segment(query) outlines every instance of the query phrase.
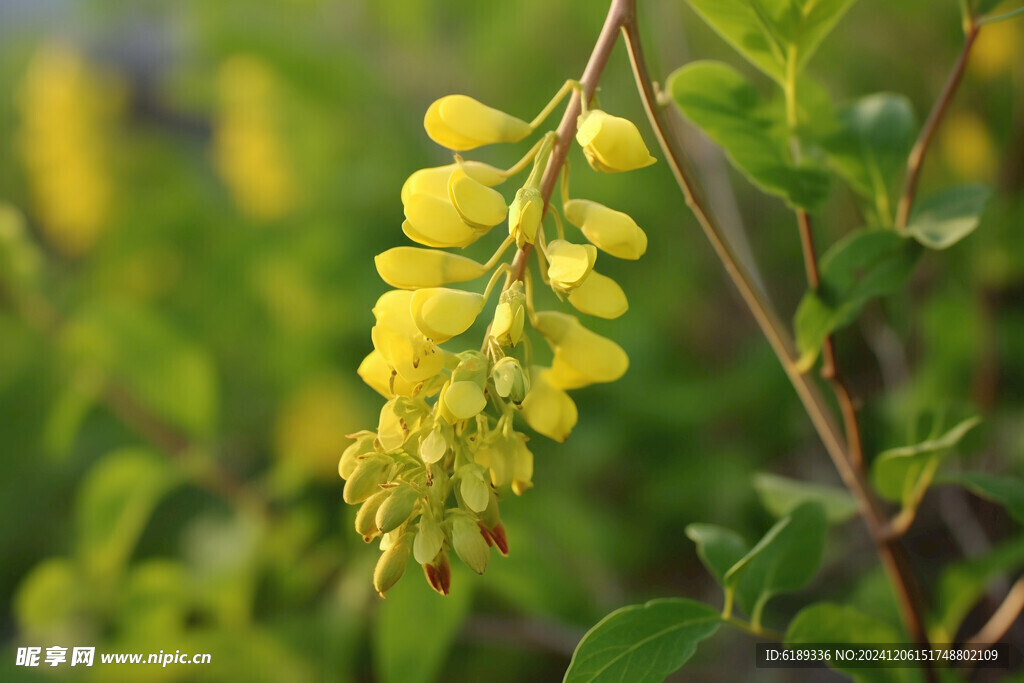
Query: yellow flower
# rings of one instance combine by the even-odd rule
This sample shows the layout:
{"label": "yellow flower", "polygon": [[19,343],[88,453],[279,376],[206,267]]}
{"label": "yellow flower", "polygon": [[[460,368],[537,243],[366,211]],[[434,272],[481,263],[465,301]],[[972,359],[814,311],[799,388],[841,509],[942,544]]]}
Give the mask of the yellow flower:
{"label": "yellow flower", "polygon": [[626,119],[610,115],[600,110],[591,110],[579,116],[576,138],[592,168],[602,172],[621,172],[642,168],[653,164],[656,160],[650,154],[636,126]]}
{"label": "yellow flower", "polygon": [[446,288],[426,288],[415,291],[411,298],[410,309],[416,325],[423,334],[435,343],[441,343],[466,331],[473,323],[483,308],[485,301],[481,294]]}
{"label": "yellow flower", "polygon": [[413,194],[404,207],[406,220],[402,226],[403,232],[412,240],[426,246],[441,248],[466,247],[480,237],[483,233],[474,229],[463,221],[458,212],[447,198],[440,198],[424,194]]}
{"label": "yellow flower", "polygon": [[554,350],[554,356],[550,372],[546,377],[553,386],[566,390],[585,386],[594,383],[610,382],[619,379],[628,368],[628,357],[622,348],[612,341],[583,327],[574,316],[551,311],[537,313],[534,327],[545,337]]}
{"label": "yellow flower", "polygon": [[564,442],[577,422],[578,412],[574,402],[565,391],[553,385],[550,380],[550,370],[546,368],[534,368],[530,391],[522,404],[523,415],[530,427],[539,433],[558,442]]}
{"label": "yellow flower", "polygon": [[574,244],[564,240],[554,240],[548,246],[545,254],[548,260],[548,278],[553,289],[560,293],[568,293],[581,284],[591,272],[596,259],[596,248],[592,245],[582,245]]}
{"label": "yellow flower", "polygon": [[476,279],[487,272],[483,265],[466,257],[432,249],[422,249],[414,247],[396,247],[377,255],[374,260],[378,273],[387,284],[400,289],[416,289],[441,286],[449,283],[460,282]]}
{"label": "yellow flower", "polygon": [[625,294],[621,288],[614,280],[595,271],[591,271],[582,283],[568,294],[568,300],[576,309],[584,313],[607,319],[614,319],[625,313],[628,309],[628,301]]}
{"label": "yellow flower", "polygon": [[472,149],[479,146],[502,142],[517,142],[530,134],[531,129],[528,123],[496,109],[489,107],[470,97],[463,95],[450,95],[441,98],[430,105],[424,119],[424,126],[429,137],[437,143],[456,151]]}
{"label": "yellow flower", "polygon": [[525,306],[526,300],[522,281],[516,281],[499,295],[499,303],[496,308],[490,331],[491,336],[496,340],[499,345],[505,347],[518,345],[524,328],[525,316]]}
{"label": "yellow flower", "polygon": [[627,214],[614,210],[592,201],[575,199],[566,202],[563,208],[566,219],[580,229],[589,241],[603,251],[618,258],[636,260],[645,253],[647,246],[647,237],[643,230]]}
{"label": "yellow flower", "polygon": [[417,327],[410,311],[410,305],[413,293],[406,290],[392,290],[381,296],[373,310],[377,323],[371,330],[371,336],[375,350],[379,352],[386,363],[406,381],[413,384],[425,381],[439,374],[444,366],[444,354],[435,344],[424,336]]}
{"label": "yellow flower", "polygon": [[463,169],[457,168],[450,175],[447,185],[447,195],[462,220],[473,228],[486,231],[504,221],[508,208],[501,194],[470,176]]}
{"label": "yellow flower", "polygon": [[448,181],[453,171],[460,168],[471,178],[488,187],[492,187],[501,184],[505,179],[505,175],[501,170],[482,162],[470,160],[465,160],[460,164],[454,163],[439,167],[421,169],[410,175],[403,185],[401,191],[401,200],[404,205],[413,194],[426,194],[438,197],[443,197],[447,195]]}
{"label": "yellow flower", "polygon": [[528,186],[519,189],[508,211],[509,233],[515,237],[517,247],[521,249],[526,243],[533,244],[543,216],[544,202],[540,189]]}

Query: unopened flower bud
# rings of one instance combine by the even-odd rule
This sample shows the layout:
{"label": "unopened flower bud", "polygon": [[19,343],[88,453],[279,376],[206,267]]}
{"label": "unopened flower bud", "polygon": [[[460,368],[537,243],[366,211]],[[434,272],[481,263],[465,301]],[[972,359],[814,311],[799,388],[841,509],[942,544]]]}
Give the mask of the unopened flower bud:
{"label": "unopened flower bud", "polygon": [[445,539],[445,535],[442,526],[426,513],[420,519],[413,546],[414,558],[421,564],[426,564],[434,560],[441,549]]}
{"label": "unopened flower bud", "polygon": [[490,331],[491,336],[503,347],[514,346],[518,344],[522,336],[526,315],[525,306],[526,300],[522,281],[517,280],[499,296],[499,302],[496,308]]}
{"label": "unopened flower bud", "polygon": [[406,484],[402,484],[393,490],[392,494],[380,506],[375,517],[377,527],[384,533],[390,532],[402,525],[412,516],[417,502],[422,494],[414,488]]}
{"label": "unopened flower bud", "polygon": [[491,379],[499,396],[510,400],[517,405],[522,402],[529,390],[529,379],[518,360],[507,356],[497,361],[494,365],[491,372]]}
{"label": "unopened flower bud", "polygon": [[426,249],[404,246],[390,249],[376,256],[374,260],[379,275],[388,284],[399,289],[416,289],[442,286],[446,284],[476,279],[486,273],[484,265],[463,256],[433,249]]}
{"label": "unopened flower bud", "polygon": [[363,502],[357,513],[355,520],[355,528],[358,534],[360,534],[365,542],[369,542],[382,533],[376,522],[376,518],[377,512],[386,499],[387,500],[394,490],[390,489],[384,489],[373,495]]}
{"label": "unopened flower bud", "polygon": [[339,461],[339,475],[344,479],[350,478],[357,467],[360,463],[362,458],[375,452],[374,442],[377,434],[368,430],[363,430],[347,436],[355,441],[349,445],[343,453]]}
{"label": "unopened flower bud", "polygon": [[347,480],[343,490],[343,498],[346,503],[351,504],[361,503],[379,490],[380,485],[386,482],[388,472],[394,461],[390,457],[380,454],[376,454],[363,460],[356,468],[352,474]]}
{"label": "unopened flower bud", "polygon": [[479,465],[472,464],[463,466],[458,473],[461,479],[460,492],[467,507],[474,512],[479,513],[486,509],[490,500],[490,489],[484,479],[484,468]]}
{"label": "unopened flower bud", "polygon": [[566,219],[581,230],[586,238],[599,249],[618,258],[636,260],[645,253],[648,242],[646,234],[627,214],[609,208],[589,200],[574,199],[565,203],[563,208]]}
{"label": "unopened flower bud", "polygon": [[627,119],[610,115],[600,110],[591,110],[579,116],[576,138],[592,168],[602,172],[620,172],[642,168],[652,164],[656,161],[650,154],[636,126]]}
{"label": "unopened flower bud", "polygon": [[446,410],[456,420],[470,419],[480,413],[486,406],[486,397],[483,390],[478,383],[471,381],[456,381],[450,383],[439,400],[443,402]]}
{"label": "unopened flower bud", "polygon": [[444,435],[440,424],[437,424],[420,443],[419,454],[421,458],[425,463],[430,464],[437,462],[447,453],[449,446],[448,442]]}
{"label": "unopened flower bud", "polygon": [[531,129],[528,123],[494,108],[489,107],[470,97],[458,94],[442,97],[430,105],[424,119],[424,126],[429,137],[437,143],[456,151],[467,150],[484,145],[503,142],[517,142],[530,134]]}
{"label": "unopened flower bud", "polygon": [[393,542],[387,550],[383,552],[375,568],[373,580],[375,588],[382,598],[388,590],[395,585],[405,572],[411,552],[409,534],[403,534],[400,538]]}
{"label": "unopened flower bud", "polygon": [[488,187],[492,187],[501,184],[507,178],[503,171],[485,163],[472,160],[465,160],[460,163],[454,163],[439,167],[421,169],[410,175],[403,185],[401,191],[401,200],[403,205],[407,203],[410,197],[415,194],[426,194],[440,198],[447,197],[449,179],[453,171],[460,168],[470,177]]}
{"label": "unopened flower bud", "polygon": [[519,189],[508,211],[509,234],[514,236],[517,245],[520,249],[526,244],[533,244],[543,216],[544,204],[543,196],[538,188],[527,186]]}
{"label": "unopened flower bud", "polygon": [[464,513],[453,515],[452,526],[452,542],[455,550],[460,559],[476,573],[481,574],[486,570],[489,556],[489,547],[476,522],[465,514]]}
{"label": "unopened flower bud", "polygon": [[434,560],[428,563],[423,564],[424,573],[428,583],[437,593],[447,596],[450,590],[451,570],[447,552],[443,551],[438,553]]}

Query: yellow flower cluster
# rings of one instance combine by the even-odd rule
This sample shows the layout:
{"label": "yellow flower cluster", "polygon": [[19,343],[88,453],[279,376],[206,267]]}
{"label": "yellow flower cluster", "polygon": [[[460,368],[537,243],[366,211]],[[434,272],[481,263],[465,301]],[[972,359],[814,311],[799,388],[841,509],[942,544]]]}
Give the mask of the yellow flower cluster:
{"label": "yellow flower cluster", "polygon": [[[376,430],[357,432],[338,464],[347,504],[360,505],[354,527],[367,542],[379,537],[382,554],[374,574],[374,586],[382,596],[404,574],[410,555],[423,567],[429,585],[444,595],[450,589],[450,550],[478,574],[486,570],[491,546],[507,555],[508,543],[498,510],[499,493],[509,487],[517,496],[532,486],[533,460],[526,435],[515,428],[519,418],[541,435],[564,442],[577,422],[577,407],[566,390],[618,379],[627,370],[628,356],[617,344],[586,329],[573,314],[534,310],[531,271],[500,262],[513,242],[520,249],[512,263],[520,263],[536,249],[542,282],[583,314],[616,319],[628,309],[626,296],[616,282],[594,270],[599,251],[622,259],[637,259],[646,251],[647,235],[629,216],[592,201],[569,198],[564,174],[561,215],[587,240],[578,244],[567,238],[557,211],[547,205],[541,186],[543,176],[563,169],[550,168],[557,132],[545,133],[520,162],[507,171],[455,155],[453,164],[415,171],[403,185],[404,235],[424,247],[399,246],[376,256],[377,273],[394,289],[382,295],[373,309],[372,350],[357,370],[366,383],[386,398]],[[443,146],[461,152],[492,143],[514,143],[527,138],[574,85],[571,81],[530,124],[461,94],[444,97],[429,106],[424,123],[428,136]],[[583,108],[576,138],[592,168],[605,173],[632,170],[654,163],[634,124],[599,110]],[[483,342],[457,353],[440,346],[472,329],[500,281],[502,285]],[[444,249],[467,247],[504,222],[509,232],[486,264]],[[547,342],[554,354],[549,367],[534,365],[530,328]],[[532,164],[531,173],[509,202],[497,188]],[[447,286],[479,279],[492,273],[482,293]],[[548,239],[542,222],[548,212],[556,218],[557,238]]]}
{"label": "yellow flower cluster", "polygon": [[32,57],[18,95],[22,124],[18,141],[40,225],[49,243],[67,256],[80,256],[89,251],[100,237],[108,221],[113,192],[109,171],[105,161],[109,151],[105,130],[123,101],[119,87],[93,70],[77,52],[65,45],[51,44],[43,47]]}

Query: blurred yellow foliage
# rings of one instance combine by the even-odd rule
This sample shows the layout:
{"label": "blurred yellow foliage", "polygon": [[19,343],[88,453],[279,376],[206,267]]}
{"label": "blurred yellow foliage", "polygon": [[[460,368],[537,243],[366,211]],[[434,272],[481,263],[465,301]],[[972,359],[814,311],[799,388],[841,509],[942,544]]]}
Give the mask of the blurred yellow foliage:
{"label": "blurred yellow foliage", "polygon": [[1009,20],[986,25],[980,32],[971,54],[969,67],[973,74],[983,78],[991,78],[997,76],[1010,69],[1012,65],[1019,61],[1020,43],[1022,36],[1018,21]]}
{"label": "blurred yellow foliage", "polygon": [[966,111],[957,111],[949,114],[941,129],[939,142],[942,153],[950,170],[958,177],[966,179],[988,179],[994,177],[998,160],[992,136],[984,121],[975,113]]}
{"label": "blurred yellow foliage", "polygon": [[22,122],[18,140],[39,224],[47,240],[62,254],[78,257],[91,249],[104,229],[109,216],[113,190],[107,163],[108,148],[105,129],[124,101],[122,89],[113,81],[98,74],[69,46],[50,43],[39,48],[29,63],[17,97]]}
{"label": "blurred yellow foliage", "polygon": [[216,167],[241,210],[250,217],[259,220],[272,220],[282,217],[294,208],[297,198],[296,184],[289,161],[287,148],[281,138],[279,115],[276,105],[278,96],[274,75],[264,62],[249,56],[235,56],[224,62],[218,72],[219,109],[216,117],[214,139],[214,155]]}
{"label": "blurred yellow foliage", "polygon": [[350,442],[346,435],[359,429],[364,412],[355,409],[346,384],[339,377],[319,376],[309,380],[284,400],[278,411],[275,425],[274,438],[277,453],[280,458],[325,479],[335,479],[338,459]]}

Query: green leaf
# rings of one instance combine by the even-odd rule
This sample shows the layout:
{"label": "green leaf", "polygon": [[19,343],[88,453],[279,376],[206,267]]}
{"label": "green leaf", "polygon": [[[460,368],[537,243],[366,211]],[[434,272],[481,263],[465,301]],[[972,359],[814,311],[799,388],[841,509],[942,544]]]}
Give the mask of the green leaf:
{"label": "green leaf", "polygon": [[895,183],[901,176],[916,134],[916,123],[912,106],[906,97],[889,93],[877,93],[860,99],[851,106],[841,111],[837,117],[839,128],[822,142],[832,166],[851,186],[857,193],[870,200],[880,225],[892,225],[894,204],[892,190]]}
{"label": "green leaf", "polygon": [[586,683],[601,682],[660,683],[666,676],[682,667],[693,655],[699,642],[713,635],[721,624],[721,616],[718,611],[703,603],[681,598],[665,598],[621,608],[609,614],[587,632],[577,647],[564,678],[564,683]]}
{"label": "green leaf", "polygon": [[458,632],[469,613],[473,585],[468,576],[456,574],[453,578],[453,585],[459,578],[463,579],[448,597],[437,594],[418,576],[407,576],[389,591],[387,599],[380,605],[373,638],[374,655],[377,678],[384,683],[429,683],[436,680]]}
{"label": "green leaf", "polygon": [[747,554],[749,547],[739,534],[731,530],[711,524],[695,523],[687,526],[685,530],[686,535],[696,544],[698,556],[703,564],[720,585],[724,585],[724,577],[728,570]]}
{"label": "green leaf", "polygon": [[827,524],[824,508],[816,502],[805,502],[777,522],[753,548],[726,573],[724,579],[727,590],[735,590],[739,603],[750,616],[753,623],[759,624],[762,610],[768,599],[778,593],[795,591],[807,585],[816,574],[822,561]]}
{"label": "green leaf", "polygon": [[847,0],[689,0],[696,12],[721,36],[754,65],[780,84],[785,83],[787,62],[791,56],[796,58],[797,71],[803,67],[820,44],[853,2]]}
{"label": "green leaf", "polygon": [[879,454],[872,466],[872,482],[879,494],[890,500],[902,503],[905,508],[914,508],[929,485],[942,458],[974,427],[980,423],[980,417],[972,417],[961,422],[936,439],[929,439],[914,445],[889,449]]}
{"label": "green leaf", "polygon": [[990,188],[981,184],[972,184],[945,189],[928,197],[915,206],[907,225],[907,232],[923,245],[932,249],[944,249],[958,242],[976,229],[985,206],[992,193]]}
{"label": "green leaf", "polygon": [[766,473],[759,473],[754,476],[753,485],[762,503],[769,512],[776,517],[783,517],[791,513],[793,509],[806,502],[816,502],[823,507],[828,523],[835,524],[845,522],[857,514],[859,508],[855,500],[845,489],[800,481]]}
{"label": "green leaf", "polygon": [[118,302],[92,303],[79,313],[64,330],[61,342],[71,359],[87,368],[104,372],[153,412],[194,436],[210,436],[216,420],[217,396],[216,374],[213,361],[204,349],[189,341],[155,310],[136,305]]}
{"label": "green leaf", "polygon": [[829,249],[820,261],[820,286],[818,290],[806,293],[797,309],[794,322],[797,347],[801,354],[797,365],[803,372],[813,365],[827,336],[854,321],[865,303],[872,299],[893,293],[907,282],[916,264],[921,248],[892,231],[881,229],[862,229],[852,233]]}
{"label": "green leaf", "polygon": [[142,448],[128,448],[109,454],[96,463],[88,473],[79,491],[75,509],[77,553],[91,576],[109,578],[118,574],[128,559],[153,510],[163,496],[180,481],[180,473],[162,456]]}
{"label": "green leaf", "polygon": [[21,629],[29,634],[39,634],[58,632],[65,628],[88,598],[87,590],[74,563],[66,558],[51,558],[38,563],[22,580],[13,598],[14,613]]}
{"label": "green leaf", "polygon": [[933,642],[954,642],[958,631],[964,619],[993,581],[1005,573],[1015,572],[1024,566],[1024,535],[996,546],[988,554],[956,563],[947,567],[940,577],[935,591],[933,627],[931,634]]}
{"label": "green leaf", "polygon": [[763,101],[755,87],[744,76],[726,64],[710,61],[699,61],[687,65],[675,71],[669,78],[668,87],[675,102],[686,116],[724,150],[731,162],[752,182],[764,191],[781,197],[794,206],[810,208],[820,203],[828,193],[829,179],[825,172],[810,161],[797,164],[793,162],[789,150],[789,134],[777,107]]}
{"label": "green leaf", "polygon": [[[794,618],[790,624],[785,637],[785,644],[792,645],[815,643],[830,643],[842,645],[852,645],[868,643],[901,643],[900,634],[895,628],[849,607],[828,603],[817,603],[804,608]],[[868,669],[844,666],[840,663],[832,662],[831,668],[848,674],[857,682],[898,682],[919,680],[919,673],[912,669]]]}
{"label": "green leaf", "polygon": [[995,475],[977,472],[965,472],[941,476],[941,482],[959,484],[979,496],[1003,506],[1007,511],[1017,522],[1024,524],[1024,482],[1021,478],[1004,475]]}

